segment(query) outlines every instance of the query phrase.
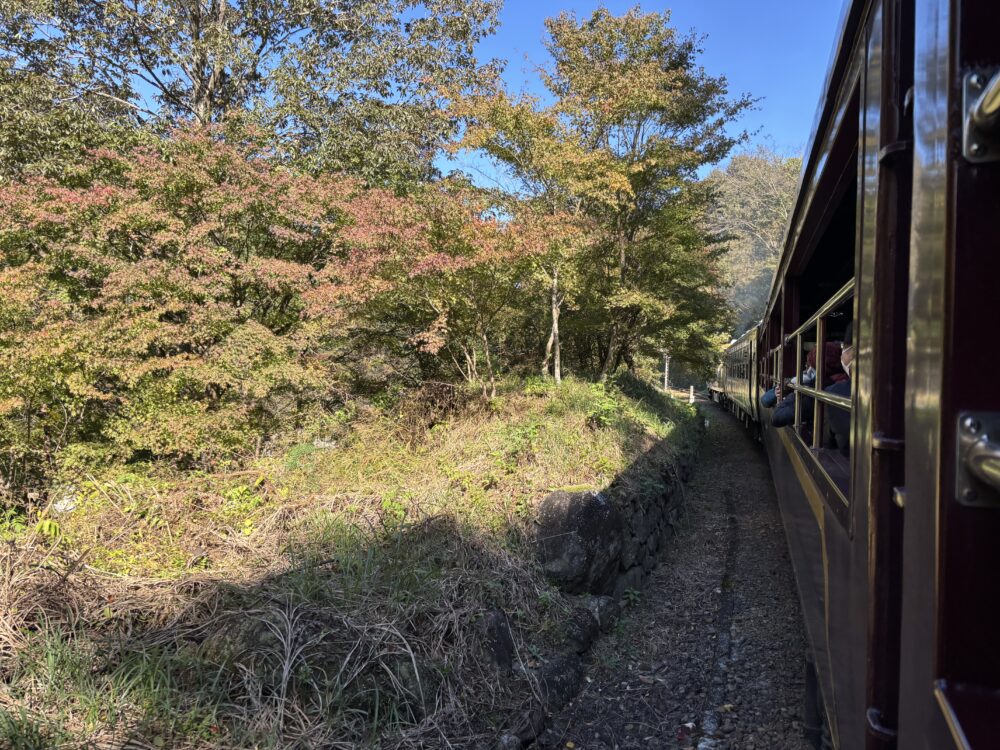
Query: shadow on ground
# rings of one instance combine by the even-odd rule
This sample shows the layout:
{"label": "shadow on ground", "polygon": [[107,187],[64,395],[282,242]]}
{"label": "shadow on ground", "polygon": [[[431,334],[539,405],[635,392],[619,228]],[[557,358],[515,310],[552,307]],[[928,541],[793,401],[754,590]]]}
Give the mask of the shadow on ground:
{"label": "shadow on ground", "polygon": [[[333,511],[318,511],[289,523],[286,545],[268,574],[251,580],[221,580],[203,572],[172,582],[109,576],[80,565],[78,560],[35,539],[3,549],[0,565],[10,573],[3,596],[8,614],[0,639],[0,738],[13,750],[59,747],[236,748],[479,747],[493,745],[504,722],[535,699],[537,687],[528,675],[542,656],[559,648],[560,624],[571,603],[544,581],[535,558],[529,519],[491,534],[443,514],[410,522],[388,509],[350,522]],[[645,451],[606,488],[615,498],[662,492],[663,465],[677,446],[649,441]],[[490,654],[483,622],[497,610],[510,619],[516,647],[513,670],[499,669]]]}

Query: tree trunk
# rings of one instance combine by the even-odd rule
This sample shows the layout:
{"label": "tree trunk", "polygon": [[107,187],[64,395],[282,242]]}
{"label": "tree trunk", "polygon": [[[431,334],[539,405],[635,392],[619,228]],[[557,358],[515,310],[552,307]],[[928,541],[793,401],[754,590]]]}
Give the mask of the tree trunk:
{"label": "tree trunk", "polygon": [[[490,398],[495,398],[496,394],[496,379],[491,357],[488,338],[485,332],[482,332],[481,337],[483,343],[490,388],[489,395]],[[484,397],[486,394],[486,384],[484,380],[483,385],[483,389]]]}
{"label": "tree trunk", "polygon": [[606,352],[601,368],[598,379],[599,382],[605,382],[615,362],[618,351],[617,342],[617,330],[615,326],[612,327]]}
{"label": "tree trunk", "polygon": [[478,380],[478,375],[474,347],[470,353],[470,348],[463,343],[459,343],[465,360],[465,364],[464,368],[456,359],[455,363],[466,382],[472,384]]}
{"label": "tree trunk", "polygon": [[554,328],[550,328],[550,334],[545,347],[545,353],[541,367],[541,374],[544,379],[549,377],[549,364],[551,360],[552,353],[555,337],[555,332]]}
{"label": "tree trunk", "polygon": [[553,369],[555,381],[557,385],[561,384],[561,349],[559,333],[559,320],[561,300],[554,293],[552,304],[552,324],[554,340],[554,354]]}
{"label": "tree trunk", "polygon": [[200,1],[189,11],[192,41],[195,51],[190,62],[192,82],[191,101],[191,109],[199,125],[206,126],[212,123],[216,116],[215,107],[218,90],[225,72],[225,63],[220,53],[216,49],[214,61],[208,52],[196,48],[207,32],[214,31],[221,34],[225,30],[227,0],[213,1],[207,9],[203,9]]}
{"label": "tree trunk", "polygon": [[[613,323],[611,327],[607,348],[597,381],[604,383],[608,376],[617,366],[621,360],[621,352],[618,343],[618,325]],[[616,242],[618,251],[619,279],[620,283],[624,288],[627,275],[627,255],[628,239],[624,230],[620,230]]]}
{"label": "tree trunk", "polygon": [[559,292],[558,281],[558,269],[556,269],[552,276],[550,304],[551,304],[551,323],[550,334],[546,346],[545,355],[542,366],[542,377],[548,377],[550,360],[553,360],[553,374],[557,384],[561,384],[561,350],[559,334],[559,318],[562,298]]}
{"label": "tree trunk", "polygon": [[206,113],[208,100],[206,90],[207,83],[204,77],[204,68],[205,64],[204,53],[198,49],[201,35],[202,10],[199,2],[196,8],[188,8],[190,26],[192,53],[189,64],[191,81],[191,98],[190,107],[199,125],[203,126],[207,124]]}
{"label": "tree trunk", "polygon": [[622,349],[622,359],[628,367],[630,373],[633,375],[637,375],[637,369],[635,360],[630,350],[626,347]]}

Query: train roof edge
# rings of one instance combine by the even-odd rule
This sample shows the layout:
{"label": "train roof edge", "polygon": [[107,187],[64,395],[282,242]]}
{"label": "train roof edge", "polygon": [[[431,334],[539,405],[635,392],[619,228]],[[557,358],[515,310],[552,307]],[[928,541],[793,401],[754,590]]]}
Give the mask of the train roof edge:
{"label": "train roof edge", "polygon": [[795,248],[792,244],[793,230],[802,220],[803,203],[809,191],[805,188],[816,172],[818,148],[826,134],[826,128],[821,127],[830,120],[830,116],[836,107],[850,59],[856,37],[869,4],[869,0],[843,0],[839,27],[827,69],[828,73],[822,89],[811,129],[811,136],[804,154],[803,164],[796,190],[795,203],[784,233],[781,253],[768,296],[768,300],[762,320],[766,320],[775,304],[778,291]]}

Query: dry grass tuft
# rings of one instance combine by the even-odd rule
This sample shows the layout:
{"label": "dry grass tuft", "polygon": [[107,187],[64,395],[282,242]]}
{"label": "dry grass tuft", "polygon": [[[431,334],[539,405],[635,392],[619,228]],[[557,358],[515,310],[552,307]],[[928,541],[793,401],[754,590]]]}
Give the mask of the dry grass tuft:
{"label": "dry grass tuft", "polygon": [[0,741],[17,750],[54,747],[289,748],[404,748],[473,747],[492,744],[498,724],[533,693],[524,668],[502,676],[484,652],[480,621],[493,608],[506,611],[514,628],[522,667],[553,646],[557,624],[570,605],[539,576],[528,544],[533,503],[554,487],[644,480],[630,465],[669,436],[673,422],[689,416],[661,399],[570,382],[562,390],[539,386],[509,393],[489,403],[443,392],[422,396],[431,407],[405,406],[355,419],[331,441],[301,441],[239,470],[207,476],[178,476],[118,469],[80,483],[76,510],[53,517],[4,543],[0,551]]}

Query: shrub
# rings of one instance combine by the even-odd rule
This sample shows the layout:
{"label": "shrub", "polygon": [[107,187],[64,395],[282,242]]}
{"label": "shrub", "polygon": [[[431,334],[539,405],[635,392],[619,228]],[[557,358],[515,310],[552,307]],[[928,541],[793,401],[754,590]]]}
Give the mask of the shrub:
{"label": "shrub", "polygon": [[103,454],[107,460],[167,460],[181,466],[212,466],[248,454],[282,426],[294,426],[313,405],[340,406],[348,367],[385,367],[369,355],[365,337],[351,339],[349,325],[380,327],[377,315],[405,316],[380,344],[419,359],[432,356],[454,336],[482,336],[463,323],[477,303],[475,294],[448,295],[448,290],[482,276],[481,268],[507,269],[511,258],[528,250],[513,228],[488,217],[488,199],[461,185],[428,186],[407,197],[360,187],[344,176],[296,174],[259,154],[228,146],[211,131],[182,129],[153,146],[140,146],[123,155],[100,149],[68,180],[27,178],[0,188],[0,287],[0,469],[14,489],[34,486],[62,464],[67,446],[86,443],[89,455]]}
{"label": "shrub", "polygon": [[344,219],[342,204],[352,187],[341,179],[300,177],[238,152],[204,132],[183,131],[154,148],[139,148],[124,157],[97,151],[73,188],[45,180],[25,180],[2,189],[2,201],[8,210],[0,220],[0,283],[8,292],[0,301],[0,420],[8,470],[22,486],[53,466],[65,446],[85,442],[111,445],[119,458],[162,457],[182,463],[211,462],[246,451],[302,398],[322,387],[327,374],[310,346],[317,336],[308,313],[308,295],[327,291],[336,279],[316,280],[317,272],[336,260],[335,236]]}

